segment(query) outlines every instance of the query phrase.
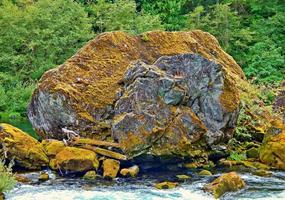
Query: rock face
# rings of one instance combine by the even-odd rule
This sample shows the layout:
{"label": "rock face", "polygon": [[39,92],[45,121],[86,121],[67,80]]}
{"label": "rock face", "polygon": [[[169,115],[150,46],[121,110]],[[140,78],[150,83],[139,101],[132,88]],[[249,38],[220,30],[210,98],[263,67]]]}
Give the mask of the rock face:
{"label": "rock face", "polygon": [[131,36],[122,32],[113,32],[103,34],[91,41],[74,56],[57,68],[45,73],[33,95],[28,111],[29,118],[37,132],[45,138],[54,138],[61,139],[67,136],[62,132],[62,127],[74,131],[84,137],[103,139],[110,137],[118,141],[123,145],[125,152],[132,156],[147,151],[155,155],[167,155],[171,154],[185,156],[194,153],[195,148],[201,149],[201,145],[212,145],[231,138],[235,126],[239,105],[239,93],[236,85],[244,76],[243,72],[233,59],[221,49],[215,38],[209,34],[201,31],[191,32],[149,32],[139,36]]}
{"label": "rock face", "polygon": [[45,153],[42,145],[38,141],[19,129],[8,124],[0,123],[0,146],[1,158],[5,157],[5,154],[9,158],[14,158],[17,166],[23,167],[27,169],[42,169],[40,168],[48,165],[49,160]]}
{"label": "rock face", "polygon": [[85,172],[94,169],[98,170],[97,169],[99,165],[99,162],[95,153],[89,150],[73,147],[66,147],[56,155],[55,158],[50,161],[50,167],[55,170],[60,170],[68,173],[81,172]]}
{"label": "rock face", "polygon": [[147,65],[140,61],[130,65],[123,80],[124,84],[124,89],[121,96],[115,104],[114,108],[115,112],[112,128],[113,138],[124,144],[127,149],[136,150],[140,152],[144,149],[148,148],[163,136],[165,141],[159,141],[159,151],[171,148],[174,154],[187,149],[187,145],[194,143],[205,138],[209,145],[231,138],[236,120],[238,109],[230,112],[222,106],[220,98],[225,87],[224,76],[221,66],[198,55],[194,54],[181,54],[174,56],[166,56],[162,57],[152,65]]}
{"label": "rock face", "polygon": [[236,172],[231,172],[222,175],[216,179],[212,182],[208,184],[204,187],[205,190],[212,193],[216,199],[217,198],[218,198],[224,194],[224,193],[232,191],[232,192],[237,191],[245,187],[245,183],[241,178]]}
{"label": "rock face", "polygon": [[285,153],[284,155],[285,149],[285,124],[279,121],[275,121],[272,125],[272,126],[268,132],[265,137],[262,145],[260,148],[260,160],[266,164],[267,164],[278,169],[282,169],[285,170]]}

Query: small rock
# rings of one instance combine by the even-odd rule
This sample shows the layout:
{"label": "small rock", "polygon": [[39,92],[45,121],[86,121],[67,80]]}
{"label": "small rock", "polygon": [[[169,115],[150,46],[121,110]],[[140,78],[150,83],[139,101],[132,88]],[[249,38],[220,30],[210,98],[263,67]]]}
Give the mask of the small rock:
{"label": "small rock", "polygon": [[125,168],[120,171],[120,174],[123,176],[127,176],[136,177],[138,175],[139,171],[139,167],[136,165],[134,166],[133,166],[129,168]]}
{"label": "small rock", "polygon": [[32,181],[30,179],[25,176],[18,174],[16,174],[15,177],[16,181],[22,183],[29,183]]}
{"label": "small rock", "polygon": [[167,182],[163,182],[155,184],[155,187],[158,189],[172,189],[177,187],[178,185],[178,183],[176,182],[171,182],[165,181]]}
{"label": "small rock", "polygon": [[176,175],[176,178],[181,181],[184,181],[190,179],[191,177],[187,175]]}
{"label": "small rock", "polygon": [[255,175],[263,177],[268,177],[272,176],[272,173],[270,171],[266,171],[266,170],[261,169],[259,170],[258,170],[252,173]]}
{"label": "small rock", "polygon": [[96,179],[97,173],[96,175],[96,171],[92,170],[93,171],[88,171],[83,177],[83,179],[92,180]]}
{"label": "small rock", "polygon": [[245,183],[239,175],[235,172],[229,172],[231,173],[226,173],[217,178],[212,182],[204,186],[204,190],[213,194],[215,198],[218,198],[224,194],[224,193],[232,191],[237,191],[242,188],[245,187]]}
{"label": "small rock", "polygon": [[112,179],[116,178],[118,172],[120,168],[120,162],[116,160],[112,159],[107,159],[103,161],[103,177],[107,179]]}
{"label": "small rock", "polygon": [[185,168],[191,169],[195,169],[200,165],[198,163],[194,162],[192,163],[187,163],[183,165]]}
{"label": "small rock", "polygon": [[250,149],[246,151],[246,154],[247,158],[259,158],[259,152],[258,148],[250,148]]}
{"label": "small rock", "polygon": [[49,174],[46,172],[41,172],[41,174],[39,176],[38,180],[41,181],[45,181],[49,180]]}
{"label": "small rock", "polygon": [[209,171],[207,170],[203,170],[199,172],[199,175],[204,176],[210,176],[213,174]]}
{"label": "small rock", "polygon": [[50,167],[55,170],[59,170],[59,169],[66,172],[72,172],[70,173],[77,172],[83,172],[88,171],[93,169],[97,169],[99,165],[99,160],[98,162],[96,154],[92,151],[80,148],[72,147],[66,147],[56,155],[55,159],[52,159],[49,164]]}

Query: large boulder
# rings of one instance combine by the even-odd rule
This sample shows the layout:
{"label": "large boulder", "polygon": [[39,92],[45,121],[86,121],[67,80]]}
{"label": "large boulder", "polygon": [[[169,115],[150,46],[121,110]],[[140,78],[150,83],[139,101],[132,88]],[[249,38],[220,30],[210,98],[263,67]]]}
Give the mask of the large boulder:
{"label": "large boulder", "polygon": [[1,123],[0,126],[0,149],[2,160],[5,156],[10,159],[14,159],[16,166],[22,167],[28,169],[41,169],[41,167],[47,166],[49,161],[48,157],[46,155],[42,145],[35,139],[26,133],[15,127],[9,124]]}
{"label": "large boulder", "polygon": [[[148,65],[140,61],[131,64],[128,69],[123,80],[124,87],[119,98],[116,102],[114,108],[115,114],[113,119],[112,128],[113,138],[122,143],[126,150],[136,151],[139,153],[143,150],[153,146],[152,150],[154,154],[166,154],[164,151],[181,154],[183,150],[186,155],[192,143],[205,139],[209,145],[231,138],[237,117],[238,109],[229,111],[222,106],[220,99],[226,84],[224,80],[225,75],[222,69],[221,65],[195,54],[181,54],[174,56],[164,56],[159,59],[152,65]],[[154,146],[155,141],[158,145]]]}
{"label": "large boulder", "polygon": [[110,136],[121,143],[124,148],[125,152],[133,156],[148,151],[155,155],[167,155],[172,154],[185,156],[193,153],[195,149],[206,149],[204,144],[211,145],[227,141],[232,136],[236,121],[240,102],[237,83],[244,78],[244,74],[233,58],[223,51],[215,38],[211,35],[202,31],[184,32],[160,32],[150,32],[137,36],[132,36],[122,32],[112,32],[102,34],[90,42],[75,55],[57,68],[46,72],[41,79],[37,88],[34,93],[28,109],[28,116],[36,131],[45,138],[52,138],[61,139],[66,137],[66,129],[72,130],[82,136],[100,139],[105,139]]}
{"label": "large boulder", "polygon": [[266,164],[267,164],[275,168],[285,170],[285,124],[278,120],[272,122],[272,127],[268,130],[263,142],[263,143],[260,148],[260,160]]}

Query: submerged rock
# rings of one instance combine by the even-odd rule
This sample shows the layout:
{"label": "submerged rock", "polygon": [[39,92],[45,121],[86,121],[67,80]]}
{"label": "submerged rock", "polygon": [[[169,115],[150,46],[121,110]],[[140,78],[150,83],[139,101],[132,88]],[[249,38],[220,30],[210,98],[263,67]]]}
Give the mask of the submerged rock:
{"label": "submerged rock", "polygon": [[85,172],[93,169],[97,170],[99,166],[99,162],[97,159],[96,153],[92,151],[84,149],[73,147],[65,147],[63,150],[58,153],[55,157],[55,159],[52,159],[50,163],[50,167],[55,170],[58,170],[63,171],[68,173],[81,172]]}
{"label": "submerged rock", "polygon": [[[173,155],[177,156],[202,155],[206,145],[227,141],[232,136],[235,125],[240,102],[238,90],[236,84],[245,77],[241,69],[233,59],[221,49],[216,39],[209,34],[201,31],[185,32],[165,32],[160,31],[146,33],[140,36],[132,36],[122,32],[105,33],[92,40],[75,55],[57,68],[46,72],[41,79],[38,87],[35,91],[28,109],[28,116],[36,131],[45,138],[54,138],[61,139],[67,136],[61,129],[65,128],[73,131],[81,136],[100,139],[105,139],[111,136],[123,144],[126,152],[133,156],[147,151],[154,155]],[[142,61],[132,63],[138,60]]]}
{"label": "submerged rock", "polygon": [[223,174],[212,182],[206,185],[205,185],[204,189],[209,192],[212,193],[215,198],[217,198],[221,197],[224,193],[232,191],[232,192],[237,191],[245,187],[245,183],[241,178],[236,172],[229,172],[231,173],[227,173]]}
{"label": "submerged rock", "polygon": [[155,188],[160,189],[171,189],[176,188],[179,184],[176,182],[171,182],[165,181],[167,182],[163,182],[155,184]]}
{"label": "submerged rock", "polygon": [[32,182],[32,180],[25,176],[20,174],[15,174],[15,176],[14,176],[16,181],[22,183],[28,183]]}
{"label": "submerged rock", "polygon": [[199,175],[204,176],[212,176],[212,173],[209,171],[207,170],[203,170],[199,172]]}
{"label": "submerged rock", "polygon": [[181,174],[182,175],[176,175],[176,178],[180,181],[184,181],[192,178],[190,176]]}
{"label": "submerged rock", "polygon": [[27,169],[40,169],[43,167],[48,165],[49,160],[45,153],[42,145],[35,139],[19,129],[8,124],[1,123],[0,126],[1,127],[0,132],[0,150],[2,158],[6,157],[9,159],[15,158],[14,159],[16,166],[23,167]]}
{"label": "submerged rock", "polygon": [[261,169],[259,170],[257,170],[253,172],[253,174],[259,176],[264,177],[268,177],[272,176],[272,172]]}
{"label": "submerged rock", "polygon": [[267,164],[278,169],[282,169],[285,170],[285,124],[284,124],[280,121],[276,121],[272,123],[272,126],[268,131],[265,138],[264,139],[263,143],[260,148],[260,160],[266,164]]}
{"label": "submerged rock", "polygon": [[46,172],[41,172],[38,179],[40,181],[45,181],[49,180],[49,174]]}
{"label": "submerged rock", "polygon": [[107,179],[112,179],[116,178],[120,168],[120,162],[116,160],[112,159],[107,159],[103,161],[103,177]]}
{"label": "submerged rock", "polygon": [[136,177],[138,175],[139,171],[139,167],[136,165],[133,166],[128,168],[121,169],[120,174],[123,176],[127,176]]}

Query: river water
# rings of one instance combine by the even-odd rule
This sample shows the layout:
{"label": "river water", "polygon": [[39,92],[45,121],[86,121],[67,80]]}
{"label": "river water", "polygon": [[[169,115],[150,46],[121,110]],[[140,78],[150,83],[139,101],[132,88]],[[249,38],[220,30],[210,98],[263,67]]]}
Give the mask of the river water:
{"label": "river water", "polygon": [[[181,183],[177,188],[168,190],[158,190],[153,187],[154,183],[164,180],[169,180],[173,179],[174,174],[168,173],[167,175],[157,174],[150,176],[143,175],[135,179],[129,178],[119,178],[112,182],[104,180],[99,178],[93,181],[86,181],[79,178],[64,178],[51,174],[51,178],[49,181],[41,183],[37,182],[38,173],[32,173],[28,174],[29,178],[34,179],[33,184],[20,184],[12,191],[6,195],[7,199],[14,200],[204,200],[213,199],[210,194],[205,193],[202,189],[204,185],[220,175],[220,172],[211,177],[204,177],[196,175],[192,172],[187,172],[185,173],[193,177],[188,181]],[[245,200],[258,199],[262,200],[285,199],[285,172],[277,172],[273,172],[273,177],[260,177],[247,173],[240,173],[247,185],[245,189],[232,193],[228,193],[221,198],[227,200],[236,200],[241,199]]]}

